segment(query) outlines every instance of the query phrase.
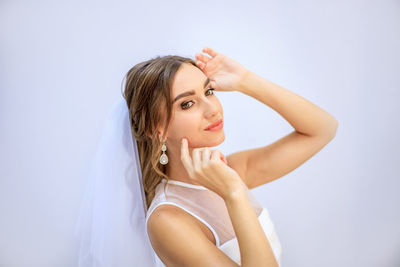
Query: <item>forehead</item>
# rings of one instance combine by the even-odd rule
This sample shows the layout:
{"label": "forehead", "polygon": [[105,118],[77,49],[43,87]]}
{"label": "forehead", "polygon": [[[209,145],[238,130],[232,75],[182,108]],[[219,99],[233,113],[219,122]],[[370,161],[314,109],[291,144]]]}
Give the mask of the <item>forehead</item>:
{"label": "forehead", "polygon": [[190,64],[184,63],[180,68],[176,74],[172,86],[172,96],[175,96],[181,93],[191,90],[195,90],[198,88],[203,88],[202,86],[207,77],[199,68]]}

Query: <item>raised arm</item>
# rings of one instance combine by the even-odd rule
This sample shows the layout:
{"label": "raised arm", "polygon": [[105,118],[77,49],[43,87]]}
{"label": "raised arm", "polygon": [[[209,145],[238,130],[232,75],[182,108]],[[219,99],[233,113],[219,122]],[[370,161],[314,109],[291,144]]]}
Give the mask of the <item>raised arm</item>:
{"label": "raised arm", "polygon": [[253,72],[249,71],[242,81],[238,84],[237,90],[258,100],[273,109],[277,112],[292,125],[295,130],[274,142],[262,147],[240,151],[227,156],[227,160],[230,166],[240,173],[243,180],[250,189],[267,183],[277,179],[294,170],[309,159],[319,151],[335,137],[338,126],[338,121],[330,114],[321,108],[295,93],[261,77]]}
{"label": "raised arm", "polygon": [[220,91],[238,91],[253,97],[276,111],[293,126],[295,130],[272,143],[262,147],[236,152],[226,157],[229,166],[237,171],[249,189],[265,184],[279,178],[292,171],[309,159],[319,151],[335,137],[339,122],[330,114],[321,108],[302,97],[248,70],[234,60],[207,47],[202,50],[212,56],[210,58],[202,54],[196,54],[197,64],[210,79],[213,87]]}

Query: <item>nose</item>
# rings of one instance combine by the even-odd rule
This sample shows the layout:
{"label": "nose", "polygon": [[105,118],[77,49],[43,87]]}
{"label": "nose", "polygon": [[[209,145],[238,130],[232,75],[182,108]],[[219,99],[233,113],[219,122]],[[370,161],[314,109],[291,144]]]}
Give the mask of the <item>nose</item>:
{"label": "nose", "polygon": [[217,104],[212,102],[212,101],[207,100],[205,101],[206,109],[205,114],[205,118],[209,119],[218,114],[219,110],[218,111],[218,106]]}

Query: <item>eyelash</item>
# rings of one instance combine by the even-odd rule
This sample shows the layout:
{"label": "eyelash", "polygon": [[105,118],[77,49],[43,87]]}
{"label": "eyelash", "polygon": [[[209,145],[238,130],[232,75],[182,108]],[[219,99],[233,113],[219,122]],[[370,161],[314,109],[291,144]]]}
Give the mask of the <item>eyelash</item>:
{"label": "eyelash", "polygon": [[[185,108],[184,106],[188,103],[192,102],[194,101],[186,101],[188,102],[184,102],[181,104],[181,108],[185,110],[191,108],[189,107],[193,106],[193,104],[190,106]],[[212,88],[209,88],[206,92],[210,91],[211,89],[212,93],[212,94],[209,95],[214,95],[214,92],[212,92],[216,89]]]}

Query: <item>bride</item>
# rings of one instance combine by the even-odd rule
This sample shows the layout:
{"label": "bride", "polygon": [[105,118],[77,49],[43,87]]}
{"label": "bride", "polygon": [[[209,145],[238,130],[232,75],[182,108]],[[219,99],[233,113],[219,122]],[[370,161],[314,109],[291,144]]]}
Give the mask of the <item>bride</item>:
{"label": "bride", "polygon": [[[206,46],[202,51],[208,55],[196,53],[196,60],[178,56],[157,57],[137,64],[128,71],[123,95],[130,121],[129,125],[140,165],[145,211],[145,230],[159,263],[168,266],[281,266],[282,247],[267,209],[259,204],[249,190],[277,179],[294,170],[319,151],[334,138],[338,125],[337,120],[327,112],[298,95],[261,77],[227,56]],[[240,151],[226,156],[214,147],[225,141],[223,108],[214,91],[221,91],[237,91],[252,97],[276,111],[293,126],[294,131],[271,144],[259,148]]]}

